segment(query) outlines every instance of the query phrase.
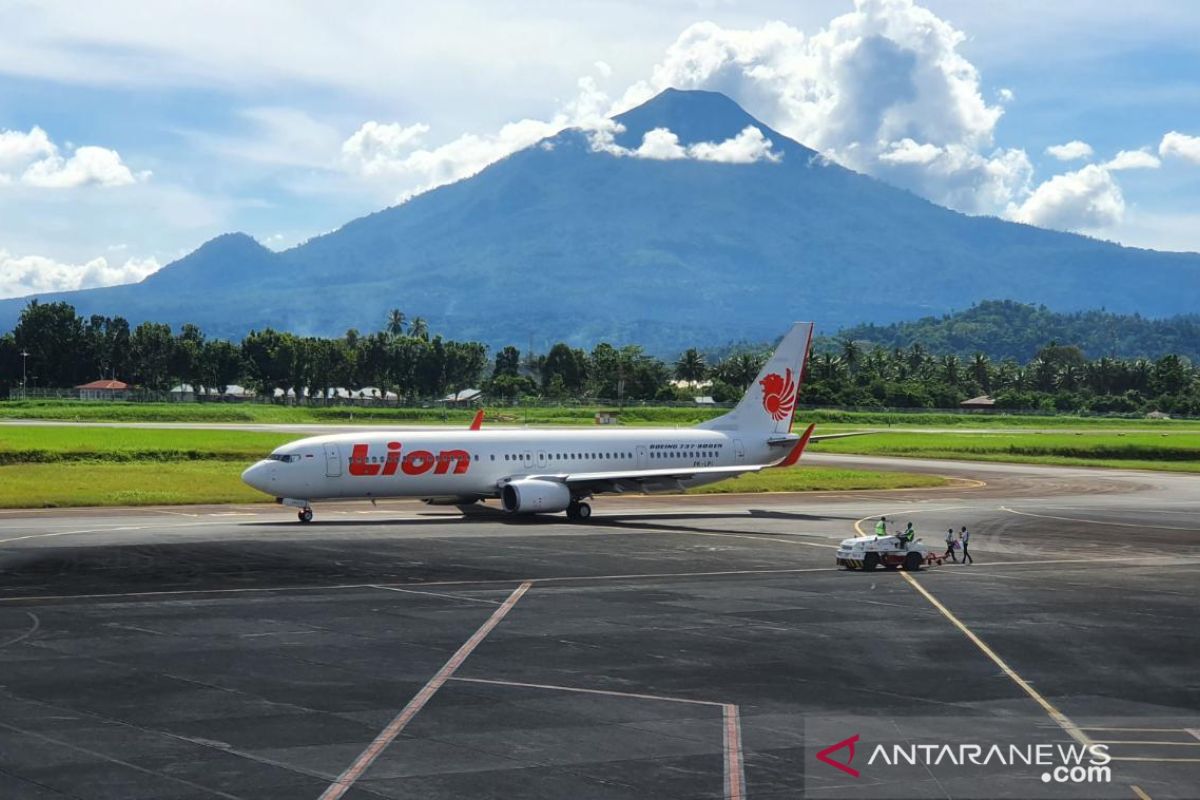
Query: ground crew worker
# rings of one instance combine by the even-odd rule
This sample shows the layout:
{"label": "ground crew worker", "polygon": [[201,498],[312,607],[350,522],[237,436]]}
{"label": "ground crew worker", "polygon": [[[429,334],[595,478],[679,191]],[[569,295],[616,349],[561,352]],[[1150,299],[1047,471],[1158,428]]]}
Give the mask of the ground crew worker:
{"label": "ground crew worker", "polygon": [[886,517],[882,515],[875,525],[874,533],[878,537],[887,536],[886,525]]}
{"label": "ground crew worker", "polygon": [[915,530],[912,523],[908,522],[904,531],[896,535],[897,541],[901,549],[907,549],[908,544],[915,540]]}
{"label": "ground crew worker", "polygon": [[955,543],[955,537],[953,529],[949,527],[945,536],[946,548],[943,558],[949,557],[953,562],[958,563],[954,553]]}
{"label": "ground crew worker", "polygon": [[966,526],[962,526],[959,538],[960,543],[964,558],[962,564],[973,563],[973,558],[970,557],[968,550],[969,537],[970,535]]}

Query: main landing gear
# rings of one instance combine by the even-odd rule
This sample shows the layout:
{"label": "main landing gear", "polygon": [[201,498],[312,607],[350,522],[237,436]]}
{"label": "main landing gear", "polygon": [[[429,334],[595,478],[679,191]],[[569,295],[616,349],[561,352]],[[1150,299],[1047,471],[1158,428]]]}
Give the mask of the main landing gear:
{"label": "main landing gear", "polygon": [[590,505],[586,502],[573,500],[568,506],[566,510],[566,515],[569,520],[585,520],[591,517],[592,510]]}
{"label": "main landing gear", "polygon": [[302,509],[298,513],[298,519],[300,523],[305,524],[311,522],[313,518],[313,510],[307,507]]}

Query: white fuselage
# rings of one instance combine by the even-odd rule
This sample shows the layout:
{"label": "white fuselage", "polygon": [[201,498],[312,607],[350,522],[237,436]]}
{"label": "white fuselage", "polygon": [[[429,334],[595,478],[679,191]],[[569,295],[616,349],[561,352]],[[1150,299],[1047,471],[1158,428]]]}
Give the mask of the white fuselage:
{"label": "white fuselage", "polygon": [[[680,469],[766,463],[782,456],[763,440],[744,440],[734,433],[695,428],[677,429],[645,429],[625,430],[527,430],[356,432],[307,438],[283,446],[245,471],[243,478],[248,484],[275,497],[308,499],[409,497],[428,498],[466,498],[496,497],[503,482],[528,476]],[[663,489],[697,485],[721,479],[697,476],[689,481],[664,483]]]}

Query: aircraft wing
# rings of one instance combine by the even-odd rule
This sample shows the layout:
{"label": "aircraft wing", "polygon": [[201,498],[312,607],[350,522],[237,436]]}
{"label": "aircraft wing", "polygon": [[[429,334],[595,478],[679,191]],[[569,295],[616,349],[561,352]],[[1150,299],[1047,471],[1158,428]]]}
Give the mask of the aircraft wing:
{"label": "aircraft wing", "polygon": [[639,491],[648,486],[674,488],[683,481],[696,477],[734,477],[741,474],[760,471],[771,465],[754,465],[744,464],[732,466],[629,470],[619,471],[550,473],[529,475],[521,477],[558,481],[573,487],[586,487],[599,492],[612,492]]}

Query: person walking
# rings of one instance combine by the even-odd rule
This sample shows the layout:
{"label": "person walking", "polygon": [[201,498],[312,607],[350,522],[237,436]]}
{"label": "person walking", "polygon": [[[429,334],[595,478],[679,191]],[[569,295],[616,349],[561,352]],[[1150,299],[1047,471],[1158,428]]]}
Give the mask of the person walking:
{"label": "person walking", "polygon": [[970,534],[966,526],[962,526],[959,536],[959,542],[963,556],[963,564],[973,563],[973,558],[969,555],[968,548]]}
{"label": "person walking", "polygon": [[957,563],[957,559],[954,552],[956,545],[956,540],[953,528],[949,528],[945,536],[946,550],[943,556],[943,559],[948,557],[955,563]]}

